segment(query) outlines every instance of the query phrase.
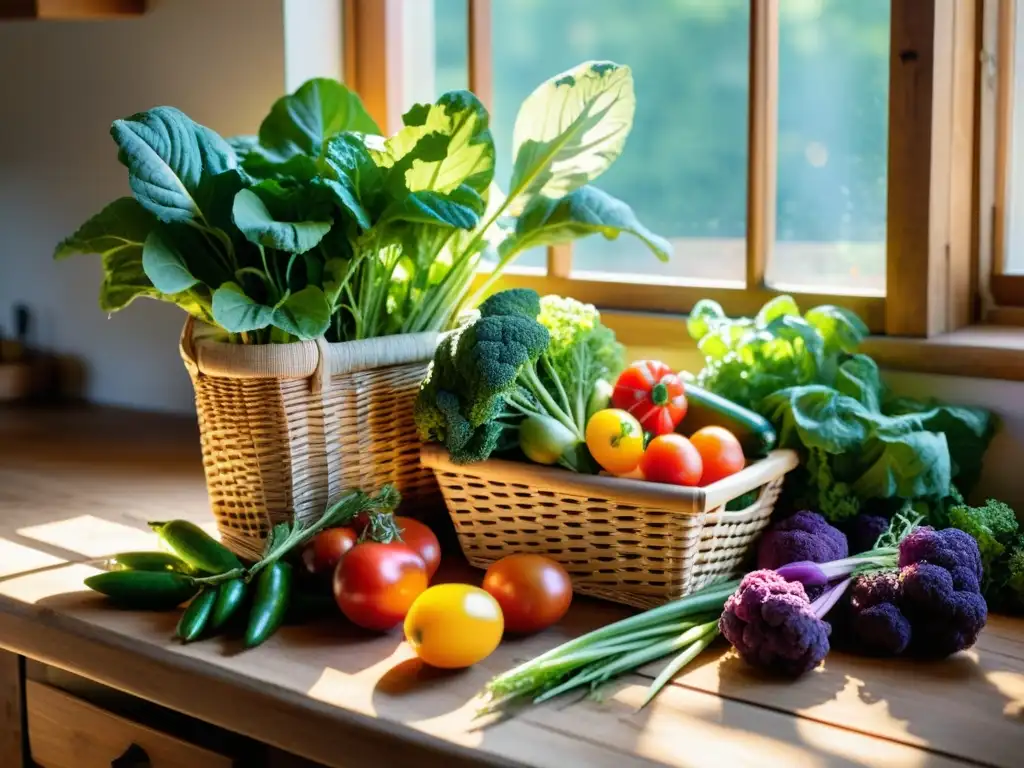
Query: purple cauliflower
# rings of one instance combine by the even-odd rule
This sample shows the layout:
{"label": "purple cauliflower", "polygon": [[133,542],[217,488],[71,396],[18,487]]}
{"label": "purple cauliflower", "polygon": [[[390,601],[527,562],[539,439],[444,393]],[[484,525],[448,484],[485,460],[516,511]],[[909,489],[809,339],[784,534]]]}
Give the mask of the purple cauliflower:
{"label": "purple cauliflower", "polygon": [[830,524],[819,513],[803,511],[775,523],[762,537],[758,546],[757,565],[759,569],[774,569],[793,562],[804,561],[823,563],[842,559],[848,556],[847,536]]}
{"label": "purple cauliflower", "polygon": [[922,657],[945,657],[973,645],[987,620],[987,606],[980,592],[981,559],[977,544],[972,537],[956,529],[936,530],[922,526],[908,536],[899,545],[899,572],[883,571],[859,577],[853,586],[844,623],[857,648],[872,654],[895,655],[905,652]]}
{"label": "purple cauliflower", "polygon": [[719,624],[722,633],[747,663],[797,677],[817,666],[828,652],[830,626],[817,616],[801,583],[788,581],[772,570],[760,570],[746,574],[735,593],[727,599]]}
{"label": "purple cauliflower", "polygon": [[850,554],[858,554],[873,549],[878,539],[889,527],[889,519],[880,515],[861,513],[848,522],[845,528]]}

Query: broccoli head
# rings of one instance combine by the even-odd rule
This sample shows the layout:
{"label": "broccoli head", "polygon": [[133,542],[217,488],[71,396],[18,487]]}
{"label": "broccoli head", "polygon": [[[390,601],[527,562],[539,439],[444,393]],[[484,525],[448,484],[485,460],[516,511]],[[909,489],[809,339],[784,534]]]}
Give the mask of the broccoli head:
{"label": "broccoli head", "polygon": [[846,535],[831,525],[819,514],[809,511],[801,511],[776,523],[761,537],[757,555],[758,569],[775,569],[786,564],[803,561],[822,563],[843,559],[849,554]]}
{"label": "broccoli head", "polygon": [[722,633],[747,663],[794,676],[802,674],[817,666],[828,653],[830,626],[816,615],[801,583],[789,581],[772,570],[759,570],[748,574],[743,578],[737,591],[727,599],[719,624]]}
{"label": "broccoli head", "polygon": [[439,344],[414,406],[414,415],[421,439],[444,443],[454,462],[465,463],[486,459],[498,445],[506,427],[507,399],[519,391],[518,377],[523,370],[533,366],[551,341],[548,331],[532,317],[522,313],[533,306],[539,311],[539,299],[534,291],[505,291],[492,297],[482,304],[480,316],[445,336]]}

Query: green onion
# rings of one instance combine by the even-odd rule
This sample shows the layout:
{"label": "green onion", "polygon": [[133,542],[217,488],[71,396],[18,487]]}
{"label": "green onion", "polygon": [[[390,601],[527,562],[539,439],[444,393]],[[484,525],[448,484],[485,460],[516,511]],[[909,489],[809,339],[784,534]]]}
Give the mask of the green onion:
{"label": "green onion", "polygon": [[526,699],[539,703],[586,684],[593,688],[612,677],[673,653],[680,653],[669,666],[671,673],[662,673],[666,681],[708,645],[718,635],[717,622],[725,602],[740,584],[738,580],[713,585],[681,599],[619,621],[572,640],[492,679],[487,686],[489,700],[482,713],[497,711],[508,704]]}

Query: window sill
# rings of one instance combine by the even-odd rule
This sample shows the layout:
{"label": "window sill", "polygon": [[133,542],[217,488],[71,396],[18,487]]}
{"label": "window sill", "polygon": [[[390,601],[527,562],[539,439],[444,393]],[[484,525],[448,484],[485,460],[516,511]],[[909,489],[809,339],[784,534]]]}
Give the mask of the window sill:
{"label": "window sill", "polygon": [[[862,351],[874,358],[882,368],[912,372],[1020,381],[1024,381],[1024,328],[999,326],[972,326],[928,339],[898,337],[872,336],[862,346]],[[692,340],[686,332],[685,319],[681,316],[611,311],[601,313],[604,320],[634,357],[659,357],[677,369],[693,371],[701,367],[702,361]]]}

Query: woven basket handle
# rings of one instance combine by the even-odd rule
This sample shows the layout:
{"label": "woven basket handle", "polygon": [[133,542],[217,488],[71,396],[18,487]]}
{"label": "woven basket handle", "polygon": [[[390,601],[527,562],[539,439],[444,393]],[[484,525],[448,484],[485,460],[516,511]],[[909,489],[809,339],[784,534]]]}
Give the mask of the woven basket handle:
{"label": "woven basket handle", "polygon": [[198,359],[195,348],[193,335],[194,331],[195,320],[192,315],[187,315],[182,331],[179,342],[179,352],[186,367],[192,376],[199,375]]}
{"label": "woven basket handle", "polygon": [[[327,366],[328,348],[328,344],[325,337],[321,336],[316,339],[317,353],[317,361],[316,366],[310,380],[311,393],[315,394],[320,394],[324,388],[325,370]],[[330,383],[330,377],[328,372],[327,377],[328,387]]]}

